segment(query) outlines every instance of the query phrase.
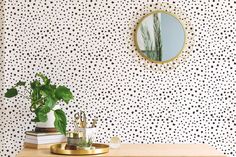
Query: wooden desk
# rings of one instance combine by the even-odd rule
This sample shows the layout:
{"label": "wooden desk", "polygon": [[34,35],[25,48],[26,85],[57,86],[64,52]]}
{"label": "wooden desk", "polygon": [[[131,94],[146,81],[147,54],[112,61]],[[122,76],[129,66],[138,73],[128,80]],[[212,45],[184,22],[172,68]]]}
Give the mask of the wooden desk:
{"label": "wooden desk", "polygon": [[[203,144],[122,144],[120,148],[116,149],[110,149],[109,153],[105,154],[98,155],[94,155],[92,156],[107,157],[226,157],[224,154],[219,152],[214,148],[210,146]],[[59,155],[51,154],[49,150],[48,149],[40,150],[25,148],[16,156],[19,157],[60,157],[58,156],[65,157],[71,157],[73,156],[63,155]]]}

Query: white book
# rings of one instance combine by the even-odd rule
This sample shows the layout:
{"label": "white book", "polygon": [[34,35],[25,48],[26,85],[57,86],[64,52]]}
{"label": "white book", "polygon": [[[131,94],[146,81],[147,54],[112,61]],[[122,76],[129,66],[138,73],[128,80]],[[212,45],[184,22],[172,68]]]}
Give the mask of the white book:
{"label": "white book", "polygon": [[25,139],[25,143],[40,144],[44,144],[55,143],[59,143],[66,142],[66,137],[64,136],[60,138],[56,138],[44,139],[45,140],[39,139],[41,140],[37,139],[33,139],[27,138]]}
{"label": "white book", "polygon": [[38,140],[41,141],[53,139],[61,139],[65,138],[65,135],[59,134],[57,135],[52,135],[42,136],[38,136],[26,135],[26,139]]}

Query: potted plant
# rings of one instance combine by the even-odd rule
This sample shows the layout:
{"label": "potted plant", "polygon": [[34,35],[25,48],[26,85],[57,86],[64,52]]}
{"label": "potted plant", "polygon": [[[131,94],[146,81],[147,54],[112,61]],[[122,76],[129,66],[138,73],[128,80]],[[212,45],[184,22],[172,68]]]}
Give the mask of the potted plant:
{"label": "potted plant", "polygon": [[[30,88],[27,88],[26,82],[21,81],[17,82],[14,86],[9,89],[8,88],[6,94],[5,92],[5,97],[10,98],[20,95],[25,98],[30,100],[31,102],[30,111],[34,113],[35,117],[32,121],[36,122],[36,127],[54,128],[55,127],[57,131],[58,131],[63,134],[66,135],[66,129],[67,123],[66,116],[63,110],[59,109],[56,105],[57,105],[59,101],[65,102],[66,104],[70,103],[68,102],[73,99],[73,95],[71,91],[66,87],[61,85],[59,86],[55,85],[51,83],[50,79],[41,73],[37,73],[36,76],[42,79],[42,81],[38,80],[34,80],[29,84]],[[23,87],[25,90],[25,92],[19,93],[18,90],[19,87]]]}

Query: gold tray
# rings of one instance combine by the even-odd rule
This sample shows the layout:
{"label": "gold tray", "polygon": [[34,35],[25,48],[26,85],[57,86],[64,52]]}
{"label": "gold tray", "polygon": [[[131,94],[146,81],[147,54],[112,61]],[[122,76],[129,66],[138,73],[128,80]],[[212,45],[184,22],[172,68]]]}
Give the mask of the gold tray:
{"label": "gold tray", "polygon": [[105,144],[93,144],[92,146],[96,147],[95,148],[94,150],[81,150],[83,149],[77,150],[73,150],[65,149],[66,145],[66,143],[61,143],[63,144],[57,144],[53,145],[50,147],[51,153],[65,155],[92,155],[101,154],[109,152],[109,146]]}

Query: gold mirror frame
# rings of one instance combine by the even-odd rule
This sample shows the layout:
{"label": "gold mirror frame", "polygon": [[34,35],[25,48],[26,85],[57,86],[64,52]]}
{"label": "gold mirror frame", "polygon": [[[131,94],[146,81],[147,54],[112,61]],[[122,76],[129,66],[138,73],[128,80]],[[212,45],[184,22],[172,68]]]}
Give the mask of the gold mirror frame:
{"label": "gold mirror frame", "polygon": [[[184,50],[186,46],[186,31],[183,24],[176,15],[166,11],[161,10],[157,10],[155,11],[151,11],[153,12],[146,14],[148,15],[145,15],[139,20],[135,29],[134,37],[135,47],[136,47],[138,52],[142,57],[151,62],[159,64],[169,63],[169,62],[173,61],[179,57],[180,55]],[[183,29],[184,33],[184,39],[182,49],[178,52],[176,56],[168,60],[162,61],[157,61],[150,58],[143,54],[140,48],[139,47],[137,39],[138,34],[137,36],[137,34],[139,29],[141,25],[143,20],[147,18],[149,16],[153,14],[157,14],[155,13],[164,13],[169,15],[177,19],[181,25]]]}

